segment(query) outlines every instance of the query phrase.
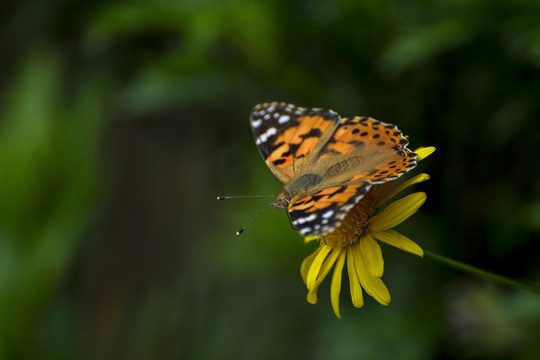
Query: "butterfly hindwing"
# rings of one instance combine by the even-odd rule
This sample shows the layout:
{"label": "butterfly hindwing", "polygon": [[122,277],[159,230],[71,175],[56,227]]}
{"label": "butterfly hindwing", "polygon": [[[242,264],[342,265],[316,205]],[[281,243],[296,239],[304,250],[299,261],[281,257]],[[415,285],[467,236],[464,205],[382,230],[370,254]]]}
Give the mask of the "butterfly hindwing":
{"label": "butterfly hindwing", "polygon": [[330,138],[340,121],[339,115],[330,110],[298,107],[292,104],[273,102],[256,105],[251,114],[250,123],[255,140],[260,152],[268,166],[280,181],[287,183],[305,168],[308,158],[322,148]]}
{"label": "butterfly hindwing", "polygon": [[360,201],[371,187],[370,183],[358,183],[356,184],[342,185],[326,188],[311,195],[297,197],[292,199],[288,209],[292,223],[297,229],[302,236],[322,236],[331,233],[340,226],[348,212]]}
{"label": "butterfly hindwing", "polygon": [[324,179],[326,184],[343,184],[361,181],[373,184],[380,184],[397,178],[416,166],[416,155],[407,148],[408,141],[403,136],[396,126],[384,123],[369,117],[342,118],[338,127],[332,136],[319,153],[319,166],[324,167]]}

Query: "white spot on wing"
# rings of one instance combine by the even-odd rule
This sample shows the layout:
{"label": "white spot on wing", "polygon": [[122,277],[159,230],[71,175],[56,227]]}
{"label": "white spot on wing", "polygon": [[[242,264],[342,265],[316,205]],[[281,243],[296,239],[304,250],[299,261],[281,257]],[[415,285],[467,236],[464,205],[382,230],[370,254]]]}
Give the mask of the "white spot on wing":
{"label": "white spot on wing", "polygon": [[328,210],[322,214],[322,217],[326,219],[330,218],[334,213],[334,211],[332,210]]}
{"label": "white spot on wing", "polygon": [[257,128],[261,125],[262,121],[262,119],[258,119],[260,120],[253,121],[251,122],[253,127],[253,128]]}
{"label": "white spot on wing", "polygon": [[276,128],[272,127],[273,128],[270,128],[264,133],[259,136],[256,142],[257,144],[266,142],[269,137],[276,134],[277,131]]}
{"label": "white spot on wing", "polygon": [[315,214],[311,214],[311,215],[303,217],[301,217],[295,220],[298,224],[303,224],[307,222],[310,222],[316,219],[317,217],[317,215]]}
{"label": "white spot on wing", "polygon": [[290,116],[287,115],[283,115],[279,117],[278,123],[281,124],[288,122],[290,120]]}

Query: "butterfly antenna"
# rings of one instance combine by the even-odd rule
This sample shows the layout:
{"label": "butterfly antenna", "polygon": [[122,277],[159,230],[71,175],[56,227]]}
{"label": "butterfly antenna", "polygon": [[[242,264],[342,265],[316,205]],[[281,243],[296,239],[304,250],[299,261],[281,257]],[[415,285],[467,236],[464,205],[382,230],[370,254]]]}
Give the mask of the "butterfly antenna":
{"label": "butterfly antenna", "polygon": [[236,235],[239,235],[258,218],[265,210],[273,204],[273,202],[270,203],[265,206],[265,207],[260,210],[258,214],[254,217],[242,228],[238,231],[237,230]]}
{"label": "butterfly antenna", "polygon": [[217,196],[217,200],[222,200],[240,198],[254,198],[271,197],[275,197],[275,195],[239,195],[237,196]]}

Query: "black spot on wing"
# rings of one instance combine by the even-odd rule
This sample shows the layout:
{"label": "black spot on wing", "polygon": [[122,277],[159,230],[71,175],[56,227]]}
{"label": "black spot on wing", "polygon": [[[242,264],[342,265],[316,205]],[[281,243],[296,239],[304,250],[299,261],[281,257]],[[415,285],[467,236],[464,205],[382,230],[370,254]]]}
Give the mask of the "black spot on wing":
{"label": "black spot on wing", "polygon": [[[276,142],[277,137],[289,128],[299,126],[298,118],[304,116],[319,116],[338,123],[340,119],[339,115],[333,111],[324,109],[300,107],[286,102],[270,102],[256,105],[253,109],[250,116],[250,125],[257,145],[261,154],[265,160],[275,150],[282,146],[283,142]],[[310,137],[321,137],[320,132],[315,131],[304,135],[305,138]]]}
{"label": "black spot on wing", "polygon": [[318,128],[313,128],[315,129],[311,129],[307,134],[304,134],[300,136],[302,139],[306,139],[309,138],[314,137],[318,138],[321,137],[322,133],[320,129]]}
{"label": "black spot on wing", "polygon": [[278,159],[273,161],[272,160],[272,164],[276,166],[278,166],[286,162],[286,159]]}

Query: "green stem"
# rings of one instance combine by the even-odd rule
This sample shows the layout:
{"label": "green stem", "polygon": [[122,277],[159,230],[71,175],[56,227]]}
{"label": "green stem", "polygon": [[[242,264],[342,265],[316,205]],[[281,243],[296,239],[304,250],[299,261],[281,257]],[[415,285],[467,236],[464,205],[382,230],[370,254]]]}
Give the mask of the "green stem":
{"label": "green stem", "polygon": [[523,283],[515,280],[480,269],[460,262],[455,260],[450,259],[440,255],[424,250],[424,254],[429,257],[439,262],[452,267],[463,271],[486,279],[494,282],[506,285],[517,288],[534,293],[540,295],[540,288]]}

